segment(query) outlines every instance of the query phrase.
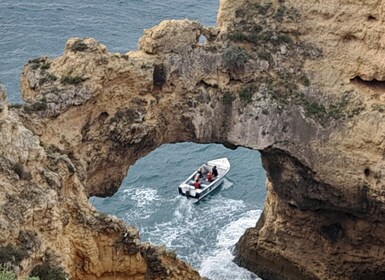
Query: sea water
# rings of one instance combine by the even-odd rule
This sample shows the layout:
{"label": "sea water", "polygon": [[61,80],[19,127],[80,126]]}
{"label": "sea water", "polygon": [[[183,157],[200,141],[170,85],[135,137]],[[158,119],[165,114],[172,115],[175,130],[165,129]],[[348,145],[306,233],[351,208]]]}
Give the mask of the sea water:
{"label": "sea water", "polygon": [[[213,280],[230,279],[259,279],[255,275],[233,263],[232,249],[246,228],[255,226],[261,212],[265,197],[265,174],[261,166],[260,157],[258,152],[242,148],[231,150],[217,144],[203,145],[191,143],[163,145],[130,167],[128,174],[118,192],[110,198],[90,198],[90,202],[100,211],[117,216],[140,229],[141,240],[163,245],[176,252],[180,258],[186,260],[203,275]],[[83,1],[67,0],[0,0],[0,78],[8,92],[8,102],[21,102],[19,91],[19,77],[23,66],[29,59],[45,55],[53,57],[62,54],[66,40],[70,37],[92,37],[105,44],[110,52],[124,52],[137,49],[137,43],[145,28],[150,28],[165,19],[193,19],[209,26],[215,25],[218,5],[218,0],[199,1],[195,0],[109,0],[87,0]],[[199,166],[205,161],[223,157],[230,158],[231,169],[221,187],[200,202],[195,204],[178,194],[177,186]]]}
{"label": "sea water", "polygon": [[[101,211],[118,216],[129,224],[133,224],[140,229],[141,239],[155,244],[164,245],[168,248],[176,251],[179,257],[185,260],[199,271],[201,275],[213,279],[258,279],[255,275],[233,263],[232,249],[246,229],[255,225],[261,213],[265,196],[265,175],[260,162],[260,155],[256,152],[243,148],[231,150],[217,144],[206,145],[190,143],[180,143],[164,145],[138,161],[135,165],[130,168],[122,186],[116,194],[109,198],[91,198],[90,201]],[[178,194],[178,185],[203,163],[213,159],[227,157],[231,164],[231,169],[221,186],[209,195],[197,203]]]}

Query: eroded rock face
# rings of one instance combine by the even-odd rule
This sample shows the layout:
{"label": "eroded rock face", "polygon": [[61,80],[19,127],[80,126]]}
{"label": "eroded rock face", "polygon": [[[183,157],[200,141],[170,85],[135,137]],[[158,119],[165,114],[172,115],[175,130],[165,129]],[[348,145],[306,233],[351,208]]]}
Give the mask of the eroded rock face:
{"label": "eroded rock face", "polygon": [[157,26],[150,29],[146,29],[143,36],[139,39],[139,49],[148,54],[170,53],[174,52],[178,53],[191,51],[197,44],[199,40],[199,37],[202,33],[202,25],[196,22],[192,22],[188,20],[168,20],[162,22]]}
{"label": "eroded rock face", "polygon": [[[193,21],[167,21],[145,32],[140,41],[140,50],[123,54],[112,54],[95,40],[74,38],[68,41],[63,56],[55,59],[43,58],[30,62],[25,66],[21,80],[21,89],[27,104],[22,108],[12,108],[10,116],[22,119],[16,123],[32,133],[43,146],[40,158],[32,157],[37,163],[24,175],[42,188],[48,181],[61,191],[54,212],[69,211],[71,217],[86,217],[72,223],[83,231],[75,236],[95,235],[102,222],[85,222],[96,214],[86,202],[87,195],[107,196],[116,191],[131,164],[163,143],[186,141],[223,143],[260,150],[268,179],[268,194],[263,215],[255,228],[249,229],[237,244],[236,261],[267,279],[382,279],[384,275],[384,183],[382,179],[384,167],[384,104],[382,54],[382,3],[378,1],[367,2],[337,1],[325,3],[298,0],[278,1],[224,1],[220,3],[217,28],[206,28]],[[100,247],[101,238],[109,251],[125,230],[120,227],[115,235],[103,232],[80,253],[67,254],[85,246],[69,241],[68,250],[56,250],[59,256],[66,256],[65,268],[77,277],[100,276],[110,271],[100,254],[82,256]],[[137,247],[133,237],[127,250],[139,258],[138,269],[125,267],[121,270],[143,278],[149,270],[141,266],[154,262],[142,244]],[[14,160],[12,144],[4,157],[4,170],[9,169]],[[5,170],[9,177],[9,194],[18,197],[11,182],[16,175]],[[203,33],[208,39],[205,44],[200,44],[198,38]],[[58,163],[63,166],[57,171],[48,168]],[[55,248],[59,245],[53,241],[43,248]],[[14,244],[19,233],[9,233]],[[53,237],[42,229],[40,234]],[[198,277],[192,271],[189,277]],[[82,263],[80,271],[76,263]],[[156,275],[157,269],[149,269]],[[177,278],[179,274],[168,276]]]}
{"label": "eroded rock face", "polygon": [[6,265],[18,272],[19,278],[27,275],[44,276],[50,275],[56,279],[67,277],[71,279],[200,279],[198,273],[176,258],[174,253],[162,248],[140,242],[138,232],[135,228],[126,225],[115,217],[99,213],[89,204],[84,184],[83,172],[73,159],[53,145],[43,143],[38,136],[24,126],[18,115],[11,111],[2,116],[0,124],[0,233],[0,258],[2,265]]}

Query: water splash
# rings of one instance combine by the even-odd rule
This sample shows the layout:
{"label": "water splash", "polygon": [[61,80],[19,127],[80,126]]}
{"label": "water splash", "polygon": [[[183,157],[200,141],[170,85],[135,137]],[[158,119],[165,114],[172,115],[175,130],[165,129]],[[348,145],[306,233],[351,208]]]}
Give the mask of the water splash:
{"label": "water splash", "polygon": [[237,220],[223,227],[218,234],[216,247],[212,254],[207,256],[207,258],[203,261],[199,270],[200,274],[203,276],[213,280],[228,279],[236,279],[249,280],[260,279],[256,275],[249,271],[236,265],[233,261],[232,248],[247,228],[254,226],[261,213],[261,210],[251,210],[246,213]]}
{"label": "water splash", "polygon": [[224,180],[222,184],[222,189],[225,190],[230,188],[233,187],[234,183],[229,180],[226,178],[224,178]]}

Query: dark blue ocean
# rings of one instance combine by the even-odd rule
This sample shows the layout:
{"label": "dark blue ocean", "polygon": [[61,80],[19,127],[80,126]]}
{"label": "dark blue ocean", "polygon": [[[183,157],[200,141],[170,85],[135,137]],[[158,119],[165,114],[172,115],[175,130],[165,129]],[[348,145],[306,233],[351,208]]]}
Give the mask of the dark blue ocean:
{"label": "dark blue ocean", "polygon": [[[254,226],[261,212],[265,197],[265,173],[261,166],[259,153],[242,147],[232,151],[217,144],[201,145],[190,143],[181,143],[162,146],[137,162],[130,170],[119,191],[112,197],[104,199],[90,197],[90,202],[100,211],[117,216],[125,221],[138,227],[142,240],[164,245],[177,252],[178,256],[188,262],[203,275],[213,280],[258,279],[255,275],[235,265],[232,261],[231,250],[246,228]],[[62,54],[66,40],[70,37],[92,37],[106,45],[110,52],[125,52],[136,49],[138,40],[145,28],[150,28],[165,19],[193,19],[209,26],[215,25],[218,5],[218,0],[201,1],[197,0],[130,0],[87,0],[83,1],[67,0],[0,0],[0,79],[8,91],[8,102],[21,102],[19,91],[19,78],[23,66],[29,59],[45,55],[53,57]],[[231,169],[223,185],[217,190],[202,201],[196,204],[178,195],[177,186],[203,162],[220,157],[228,157],[231,163]]]}

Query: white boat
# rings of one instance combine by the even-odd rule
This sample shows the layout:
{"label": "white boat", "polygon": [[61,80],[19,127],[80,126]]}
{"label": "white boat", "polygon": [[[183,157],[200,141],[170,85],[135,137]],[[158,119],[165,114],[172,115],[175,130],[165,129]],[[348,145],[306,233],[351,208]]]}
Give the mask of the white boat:
{"label": "white boat", "polygon": [[[211,160],[204,164],[196,171],[187,178],[184,182],[180,184],[178,188],[180,194],[188,198],[192,198],[198,201],[206,196],[217,188],[223,182],[224,178],[230,169],[230,163],[227,158],[221,158],[219,159]],[[215,165],[219,176],[214,177],[211,182],[209,173],[211,173]],[[199,177],[198,170],[201,170],[202,174],[202,178],[199,178],[200,187],[198,188],[194,185],[196,178]]]}

